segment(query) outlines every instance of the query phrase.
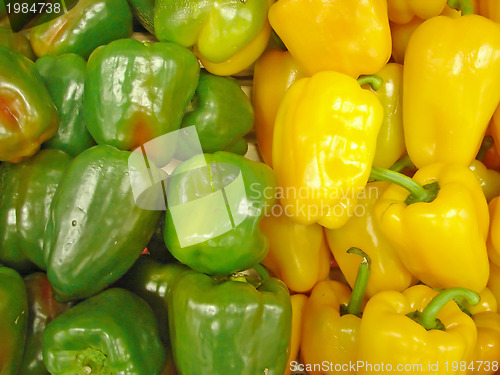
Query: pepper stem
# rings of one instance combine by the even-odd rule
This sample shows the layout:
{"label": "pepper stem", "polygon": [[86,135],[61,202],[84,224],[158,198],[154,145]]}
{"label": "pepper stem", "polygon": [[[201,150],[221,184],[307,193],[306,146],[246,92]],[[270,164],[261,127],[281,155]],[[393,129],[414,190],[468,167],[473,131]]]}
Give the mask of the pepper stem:
{"label": "pepper stem", "polygon": [[345,313],[354,315],[359,317],[361,314],[362,305],[365,294],[370,273],[371,260],[369,256],[365,252],[360,249],[355,247],[351,247],[346,253],[359,255],[362,259],[358,269],[358,272],[353,290],[351,296],[350,300],[346,308]]}
{"label": "pepper stem", "polygon": [[401,172],[405,170],[405,169],[414,168],[414,166],[408,155],[407,155],[402,158],[394,163],[389,169],[396,172]]}
{"label": "pepper stem", "polygon": [[395,171],[377,167],[372,167],[370,175],[370,180],[383,181],[394,183],[404,188],[410,192],[410,196],[406,199],[408,204],[419,202],[430,202],[436,198],[437,194],[436,190],[434,186],[430,189],[422,186],[411,178]]}
{"label": "pepper stem", "polygon": [[379,76],[375,74],[371,74],[373,75],[361,75],[357,80],[359,85],[362,86],[365,84],[369,84],[372,88],[375,92],[376,91],[381,87],[383,83],[383,79]]}
{"label": "pepper stem", "polygon": [[470,0],[448,0],[448,6],[451,8],[461,11],[461,15],[463,16],[467,15],[474,14],[474,10],[472,4]]}
{"label": "pepper stem", "polygon": [[493,137],[488,135],[484,137],[479,150],[476,156],[476,159],[482,162],[484,160],[486,153],[490,147],[491,148],[494,144],[494,140]]}
{"label": "pepper stem", "polygon": [[269,278],[270,276],[269,272],[268,271],[263,265],[259,264],[258,264],[253,267],[256,272],[262,281],[263,281]]}
{"label": "pepper stem", "polygon": [[106,355],[97,349],[89,347],[77,353],[76,360],[77,370],[76,375],[100,374],[108,374],[108,361]]}
{"label": "pepper stem", "polygon": [[459,298],[465,299],[467,303],[474,306],[478,304],[480,300],[480,297],[478,293],[469,289],[459,287],[455,287],[443,291],[433,298],[423,311],[421,315],[420,324],[427,330],[437,329],[439,322],[437,316],[444,306],[450,301]]}

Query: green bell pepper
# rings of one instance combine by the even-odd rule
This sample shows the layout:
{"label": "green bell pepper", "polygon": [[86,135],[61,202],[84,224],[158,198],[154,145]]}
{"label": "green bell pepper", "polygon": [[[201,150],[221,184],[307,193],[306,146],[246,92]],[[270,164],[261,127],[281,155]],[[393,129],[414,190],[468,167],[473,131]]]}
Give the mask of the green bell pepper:
{"label": "green bell pepper", "polygon": [[[120,151],[110,145],[98,145],[83,152],[74,159],[61,182],[54,197],[44,239],[44,253],[46,257],[47,273],[58,300],[62,301],[85,298],[98,293],[123,275],[138,258],[151,237],[159,218],[159,211],[149,211],[139,208],[134,200],[129,174],[139,173],[139,178],[148,179],[147,172],[129,170],[128,161],[131,152]],[[157,195],[151,194],[151,199],[158,199]]]}
{"label": "green bell pepper", "polygon": [[268,0],[238,1],[216,0],[192,0],[188,1],[168,0],[156,0],[154,12],[154,28],[158,40],[174,42],[186,47],[195,47],[206,60],[215,63],[220,63],[226,61],[256,38],[263,29],[267,20],[268,6]]}
{"label": "green bell pepper", "polygon": [[160,337],[167,348],[170,342],[169,335],[167,300],[167,296],[174,281],[180,273],[190,270],[188,267],[178,264],[167,264],[159,262],[149,255],[142,255],[131,268],[115,285],[128,290],[132,292],[145,300],[153,310],[157,319]]}
{"label": "green bell pepper", "polygon": [[84,94],[84,87],[86,63],[84,59],[78,55],[74,54],[67,54],[57,57],[47,55],[43,56],[36,61],[35,65],[43,81],[47,88],[58,111],[60,118],[59,129],[55,136],[44,143],[41,147],[61,149],[72,156],[76,156],[84,150],[93,146],[95,142],[88,131],[85,123],[83,102]]}
{"label": "green bell pepper", "polygon": [[87,69],[84,106],[88,129],[98,144],[109,144],[123,150],[130,150],[166,133],[179,129],[185,109],[195,92],[199,76],[199,64],[192,52],[185,48],[172,43],[156,43],[148,46],[131,38],[113,42],[96,50],[89,59]]}
{"label": "green bell pepper", "polygon": [[27,317],[28,310],[26,289],[22,277],[15,271],[9,268],[0,266],[0,370],[0,374],[5,375],[18,375],[23,354],[26,335]]}
{"label": "green bell pepper", "polygon": [[138,19],[142,26],[152,34],[154,34],[154,12],[155,0],[128,0],[134,14],[137,19]]}
{"label": "green bell pepper", "polygon": [[28,276],[24,279],[27,291],[28,301],[28,316],[26,341],[20,374],[25,375],[49,375],[43,362],[43,345],[42,340],[44,331],[47,325],[55,318],[70,308],[70,303],[60,303],[54,300],[50,284],[45,274],[37,272]]}
{"label": "green bell pepper", "polygon": [[284,283],[277,279],[264,276],[259,282],[244,274],[227,277],[217,278],[193,271],[188,271],[178,274],[168,295],[168,313],[173,354],[177,369],[184,375],[197,375],[201,374],[220,375],[234,374],[243,375],[265,374],[270,375],[282,375],[288,363],[288,350],[291,334],[291,304],[288,290]]}
{"label": "green bell pepper", "polygon": [[168,208],[165,222],[164,239],[168,249],[176,259],[197,271],[212,274],[228,274],[250,268],[261,261],[268,251],[268,239],[259,226],[261,218],[272,209],[275,199],[276,178],[271,168],[264,164],[251,161],[241,156],[222,151],[213,154],[204,154],[195,156],[179,165],[173,172],[168,188]]}
{"label": "green bell pepper", "polygon": [[243,137],[253,128],[254,114],[252,104],[237,81],[231,78],[218,76],[202,71],[196,91],[192,101],[191,110],[184,115],[181,127],[195,126],[199,137],[203,152],[212,153],[219,151],[228,151],[245,154],[247,150],[247,142]]}
{"label": "green bell pepper", "polygon": [[0,80],[2,84],[2,90],[0,94],[0,160],[16,162],[24,158],[30,157],[39,150],[41,144],[56,133],[59,121],[58,114],[49,94],[36,70],[34,63],[26,57],[4,46],[0,46]]}
{"label": "green bell pepper", "polygon": [[77,5],[65,14],[51,21],[42,24],[31,29],[29,35],[32,47],[36,55],[40,57],[46,54],[57,55],[68,53],[75,53],[87,59],[95,48],[117,39],[126,38],[132,34],[133,17],[127,0],[80,0]]}
{"label": "green bell pepper", "polygon": [[21,238],[17,229],[17,203],[20,198],[21,178],[25,166],[24,163],[14,164],[6,162],[0,165],[0,265],[2,264],[15,269],[20,272],[25,273],[32,271],[35,267],[28,259],[21,249]]}
{"label": "green bell pepper", "polygon": [[11,32],[13,31],[7,27],[0,26],[0,44],[21,54],[25,56],[31,60],[35,60],[35,56],[33,52],[29,41],[23,34]]}
{"label": "green bell pepper", "polygon": [[43,340],[43,358],[48,371],[53,375],[86,375],[90,374],[115,375],[159,375],[162,371],[165,359],[165,350],[160,340],[154,315],[149,306],[139,297],[123,289],[113,288],[105,291],[78,304],[49,323],[44,333]]}
{"label": "green bell pepper", "polygon": [[71,162],[71,157],[60,150],[52,150],[49,149],[41,151],[31,158],[17,165],[22,168],[22,172],[18,189],[18,198],[16,204],[16,225],[19,238],[18,243],[19,248],[29,260],[42,269],[46,269],[43,245],[43,239],[46,225],[49,219],[50,213],[50,207],[57,188]]}

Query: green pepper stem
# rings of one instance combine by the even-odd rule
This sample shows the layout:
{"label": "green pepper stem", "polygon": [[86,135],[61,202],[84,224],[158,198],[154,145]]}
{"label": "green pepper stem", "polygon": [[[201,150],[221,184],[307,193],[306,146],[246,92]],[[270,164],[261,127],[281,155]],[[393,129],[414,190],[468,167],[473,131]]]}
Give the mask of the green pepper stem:
{"label": "green pepper stem", "polygon": [[482,162],[483,161],[487,151],[490,148],[494,145],[494,141],[493,137],[488,135],[484,137],[477,155],[476,154],[476,159]]}
{"label": "green pepper stem", "polygon": [[379,76],[375,74],[371,74],[373,75],[361,75],[357,80],[359,85],[362,86],[365,84],[369,84],[372,88],[375,92],[376,91],[381,87],[383,83],[383,79]]}
{"label": "green pepper stem", "polygon": [[370,180],[383,181],[394,183],[404,188],[409,191],[412,198],[412,202],[430,202],[436,198],[437,193],[426,189],[418,183],[409,177],[395,171],[387,169],[376,167],[372,167],[370,175]]}
{"label": "green pepper stem", "polygon": [[472,4],[470,0],[448,0],[448,6],[454,9],[461,11],[461,15],[463,16],[467,15],[474,14],[474,10]]}
{"label": "green pepper stem", "polygon": [[405,170],[405,169],[414,168],[414,166],[408,155],[407,155],[402,158],[394,163],[389,169],[396,172],[401,172]]}
{"label": "green pepper stem", "polygon": [[269,272],[268,271],[263,265],[259,264],[258,264],[253,267],[256,272],[262,281],[263,281],[269,278],[270,276]]}
{"label": "green pepper stem", "polygon": [[455,287],[442,291],[435,297],[431,301],[425,308],[422,313],[420,323],[425,329],[429,330],[436,329],[437,325],[437,316],[442,309],[448,302],[457,298],[462,298],[466,300],[468,304],[475,306],[480,302],[480,297],[478,293],[469,289],[459,287]]}
{"label": "green pepper stem", "polygon": [[362,259],[358,269],[358,272],[353,290],[351,296],[350,300],[347,306],[346,311],[347,314],[351,314],[357,316],[361,316],[362,304],[364,299],[368,281],[369,280],[371,261],[370,257],[365,252],[360,249],[355,247],[351,247],[346,253],[359,255]]}

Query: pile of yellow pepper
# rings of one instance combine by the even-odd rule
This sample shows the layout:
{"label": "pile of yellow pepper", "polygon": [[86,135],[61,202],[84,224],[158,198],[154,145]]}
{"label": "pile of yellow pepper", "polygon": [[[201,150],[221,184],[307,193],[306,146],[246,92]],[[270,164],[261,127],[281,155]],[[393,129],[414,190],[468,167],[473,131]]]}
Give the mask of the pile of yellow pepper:
{"label": "pile of yellow pepper", "polygon": [[288,373],[305,371],[309,374],[497,374],[500,362],[500,316],[497,309],[500,293],[500,162],[499,151],[500,134],[500,0],[308,0],[279,0],[270,7],[269,24],[288,50],[267,50],[255,63],[253,91],[258,146],[264,162],[273,167],[278,179],[280,204],[260,224],[269,238],[270,250],[263,263],[292,290],[293,324]]}

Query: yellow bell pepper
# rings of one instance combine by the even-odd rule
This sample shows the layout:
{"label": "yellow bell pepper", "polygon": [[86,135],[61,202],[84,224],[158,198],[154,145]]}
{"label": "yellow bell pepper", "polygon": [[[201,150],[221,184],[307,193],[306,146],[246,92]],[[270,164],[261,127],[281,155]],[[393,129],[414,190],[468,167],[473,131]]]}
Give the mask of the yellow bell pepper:
{"label": "yellow bell pepper", "polygon": [[291,375],[292,370],[291,370],[294,366],[298,364],[297,358],[299,352],[302,334],[302,323],[305,306],[308,300],[308,296],[304,294],[295,294],[290,296],[291,303],[292,309],[292,317],[291,340],[289,350],[289,364],[285,371],[284,375]]}
{"label": "yellow bell pepper", "polygon": [[372,182],[367,184],[363,194],[359,198],[357,205],[359,212],[352,217],[340,228],[325,231],[329,246],[342,272],[350,286],[353,288],[356,278],[359,262],[356,258],[346,253],[346,250],[352,247],[362,248],[371,258],[371,273],[367,288],[366,294],[370,297],[384,290],[390,290],[403,291],[411,285],[413,278],[409,271],[403,266],[394,249],[380,229],[375,219],[373,210],[377,201],[390,184],[385,182]]}
{"label": "yellow bell pepper", "polygon": [[497,86],[500,81],[500,25],[483,17],[475,15],[466,15],[457,19],[441,16],[435,17],[426,21],[415,30],[407,47],[404,64],[403,101],[403,115],[406,146],[412,162],[419,168],[435,162],[458,163],[468,166],[476,156],[489,121],[500,100],[500,91]]}
{"label": "yellow bell pepper", "polygon": [[500,302],[500,266],[498,266],[494,263],[490,261],[490,277],[487,285],[488,289],[492,292],[495,297],[498,303],[499,300]]}
{"label": "yellow bell pepper", "polygon": [[284,97],[277,114],[273,142],[273,166],[277,176],[281,203],[287,215],[297,222],[304,224],[318,223],[328,228],[337,228],[343,225],[353,213],[358,193],[363,190],[369,175],[375,153],[377,135],[381,125],[383,116],[383,109],[375,94],[367,90],[363,90],[355,79],[340,73],[330,71],[317,73],[310,78],[302,78],[291,85]]}
{"label": "yellow bell pepper", "polygon": [[321,226],[317,224],[305,225],[294,222],[280,210],[273,210],[274,214],[265,217],[260,221],[260,226],[269,239],[269,250],[262,263],[269,269],[293,291],[301,293],[310,291],[316,283],[327,278],[330,268],[330,252]]}
{"label": "yellow bell pepper", "polygon": [[421,25],[425,21],[415,16],[412,20],[407,23],[401,24],[391,22],[390,24],[392,40],[392,57],[396,63],[403,64],[406,50],[409,40],[411,36],[417,27]]}
{"label": "yellow bell pepper", "polygon": [[500,195],[500,174],[497,170],[487,169],[486,167],[481,161],[474,159],[469,168],[472,170],[478,179],[483,190],[485,196],[488,202],[494,198]]}
{"label": "yellow bell pepper", "polygon": [[500,105],[498,105],[491,119],[489,126],[487,130],[487,134],[489,132],[493,138],[494,140],[494,144],[496,145],[500,144]]}
{"label": "yellow bell pepper", "polygon": [[500,2],[497,0],[476,0],[478,1],[479,9],[479,14],[488,18],[498,23],[500,23]]}
{"label": "yellow bell pepper", "polygon": [[458,307],[452,298],[465,297],[471,305],[479,302],[479,294],[464,288],[451,288],[440,293],[424,285],[416,285],[401,293],[393,291],[384,291],[371,298],[365,306],[359,332],[359,361],[367,364],[357,371],[359,375],[374,374],[370,366],[383,365],[385,369],[391,368],[393,370],[379,373],[427,374],[465,374],[465,371],[456,371],[452,368],[454,363],[463,361],[469,363],[476,344],[477,333],[474,321]]}
{"label": "yellow bell pepper", "polygon": [[280,0],[271,6],[269,13],[270,24],[307,75],[312,75],[318,72],[328,70],[340,72],[356,78],[362,74],[373,74],[380,70],[389,60],[391,52],[391,39],[388,20],[386,0],[367,0],[363,1],[341,0]]}
{"label": "yellow bell pepper", "polygon": [[[337,281],[328,280],[318,283],[313,289],[305,307],[303,319],[301,351],[304,367],[308,374],[357,374],[350,367],[351,363],[356,362],[358,353],[358,334],[361,321],[361,312],[364,302],[364,293],[369,275],[370,259],[361,252],[355,252],[364,258],[359,268],[358,279],[352,294],[348,286]],[[328,366],[322,366],[325,362]]]}
{"label": "yellow bell pepper", "polygon": [[447,0],[387,0],[388,10],[388,14],[390,21],[400,24],[405,24],[411,21],[415,16],[425,20],[440,15],[443,11],[447,3]]}
{"label": "yellow bell pepper", "polygon": [[383,121],[378,134],[375,157],[374,156],[373,165],[379,167],[388,168],[404,155],[406,151],[403,131],[402,112],[402,90],[403,66],[395,63],[389,63],[380,70],[377,74],[384,81],[381,87],[373,91],[383,106],[384,112]]}
{"label": "yellow bell pepper", "polygon": [[490,219],[490,224],[488,237],[487,242],[488,255],[490,260],[498,266],[500,266],[500,197],[496,197],[488,204]]}
{"label": "yellow bell pepper", "polygon": [[[417,171],[413,179],[387,170],[380,173],[375,168],[372,172],[372,178],[390,180],[406,187],[393,184],[384,193],[375,206],[375,217],[382,231],[391,242],[403,264],[417,279],[434,288],[447,288],[459,286],[479,291],[485,287],[488,279],[489,269],[486,241],[488,233],[489,219],[487,203],[478,180],[469,168],[458,164],[432,164]],[[411,188],[411,194],[406,190]]]}
{"label": "yellow bell pepper", "polygon": [[252,97],[255,116],[255,129],[259,150],[265,163],[272,167],[272,145],[274,125],[277,112],[284,95],[290,85],[298,79],[305,77],[296,62],[288,51],[274,50],[267,50],[257,61],[254,68]]}

